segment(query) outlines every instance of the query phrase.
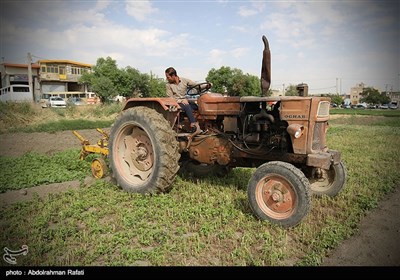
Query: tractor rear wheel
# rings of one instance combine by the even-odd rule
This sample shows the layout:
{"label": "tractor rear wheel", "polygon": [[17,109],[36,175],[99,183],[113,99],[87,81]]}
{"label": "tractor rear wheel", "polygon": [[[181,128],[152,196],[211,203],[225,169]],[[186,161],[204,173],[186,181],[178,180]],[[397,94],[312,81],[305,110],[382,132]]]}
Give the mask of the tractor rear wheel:
{"label": "tractor rear wheel", "polygon": [[128,192],[146,193],[161,192],[165,192],[170,189],[179,169],[178,163],[180,156],[178,149],[178,143],[175,137],[176,133],[172,129],[169,123],[161,114],[154,110],[146,107],[134,107],[121,112],[117,118],[110,132],[109,147],[109,155],[112,174],[118,185]]}
{"label": "tractor rear wheel", "polygon": [[258,167],[250,180],[248,186],[248,196],[250,207],[255,215],[261,220],[266,220],[285,227],[291,227],[296,225],[309,213],[311,206],[311,199],[309,182],[303,173],[293,165],[285,162],[273,161],[264,164]]}

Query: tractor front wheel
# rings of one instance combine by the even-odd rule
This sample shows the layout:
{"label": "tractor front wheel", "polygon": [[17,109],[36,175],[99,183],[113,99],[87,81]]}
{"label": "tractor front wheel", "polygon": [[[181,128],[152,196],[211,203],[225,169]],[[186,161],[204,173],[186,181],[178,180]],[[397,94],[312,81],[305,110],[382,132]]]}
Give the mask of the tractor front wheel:
{"label": "tractor front wheel", "polygon": [[327,195],[333,197],[337,195],[343,188],[346,182],[347,172],[343,161],[341,161],[335,165],[331,165],[330,170],[318,169],[314,169],[311,178],[309,178],[312,193],[318,196]]}
{"label": "tractor front wheel", "polygon": [[248,186],[248,196],[250,207],[255,215],[261,220],[267,220],[273,223],[286,227],[292,227],[300,223],[310,210],[311,206],[311,199],[309,182],[303,173],[293,165],[288,163],[277,161],[272,161],[264,164],[258,167],[250,180]]}

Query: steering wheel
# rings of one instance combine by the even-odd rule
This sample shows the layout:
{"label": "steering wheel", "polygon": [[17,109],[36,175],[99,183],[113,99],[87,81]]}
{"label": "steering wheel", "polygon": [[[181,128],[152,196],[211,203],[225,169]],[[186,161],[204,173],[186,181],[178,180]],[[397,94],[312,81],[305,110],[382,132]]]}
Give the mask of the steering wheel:
{"label": "steering wheel", "polygon": [[[203,82],[198,84],[197,84],[193,86],[188,87],[186,94],[187,95],[192,96],[197,95],[201,95],[206,92],[211,88],[211,83],[207,82]],[[205,85],[207,86],[204,86]]]}

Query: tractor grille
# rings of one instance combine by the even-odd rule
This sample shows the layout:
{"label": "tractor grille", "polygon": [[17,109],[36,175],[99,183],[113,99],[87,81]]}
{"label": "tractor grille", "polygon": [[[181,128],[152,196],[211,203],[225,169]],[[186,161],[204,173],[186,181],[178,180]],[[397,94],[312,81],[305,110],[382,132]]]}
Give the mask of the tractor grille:
{"label": "tractor grille", "polygon": [[325,148],[326,144],[326,133],[328,124],[325,120],[325,122],[316,122],[314,128],[314,132],[312,145],[312,149],[315,150],[321,150]]}

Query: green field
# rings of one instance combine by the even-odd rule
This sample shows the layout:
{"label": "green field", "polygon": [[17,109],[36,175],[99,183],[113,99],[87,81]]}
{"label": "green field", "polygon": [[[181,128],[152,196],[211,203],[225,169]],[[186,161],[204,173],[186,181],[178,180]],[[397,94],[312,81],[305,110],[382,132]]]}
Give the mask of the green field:
{"label": "green field", "polygon": [[[195,182],[178,177],[170,193],[157,195],[143,195],[126,193],[106,180],[99,180],[88,186],[83,184],[83,179],[90,174],[90,159],[81,162],[77,160],[79,150],[69,150],[49,156],[30,153],[18,158],[0,157],[0,179],[1,191],[76,179],[81,180],[82,184],[80,188],[66,192],[2,207],[0,212],[2,228],[0,246],[20,248],[25,243],[29,248],[29,254],[18,257],[18,265],[29,266],[198,266],[318,266],[325,255],[358,230],[360,219],[368,211],[375,207],[382,198],[399,186],[400,176],[400,114],[396,111],[377,113],[373,110],[360,110],[374,115],[354,114],[355,110],[347,117],[344,110],[340,110],[341,114],[331,119],[328,134],[328,146],[333,149],[340,150],[348,172],[348,180],[345,188],[336,198],[313,197],[312,209],[306,219],[295,228],[285,229],[269,223],[258,221],[253,215],[247,203],[247,183],[254,169],[236,168],[225,178],[210,178]],[[6,171],[11,165],[13,172]],[[62,173],[53,171],[63,169]]]}

